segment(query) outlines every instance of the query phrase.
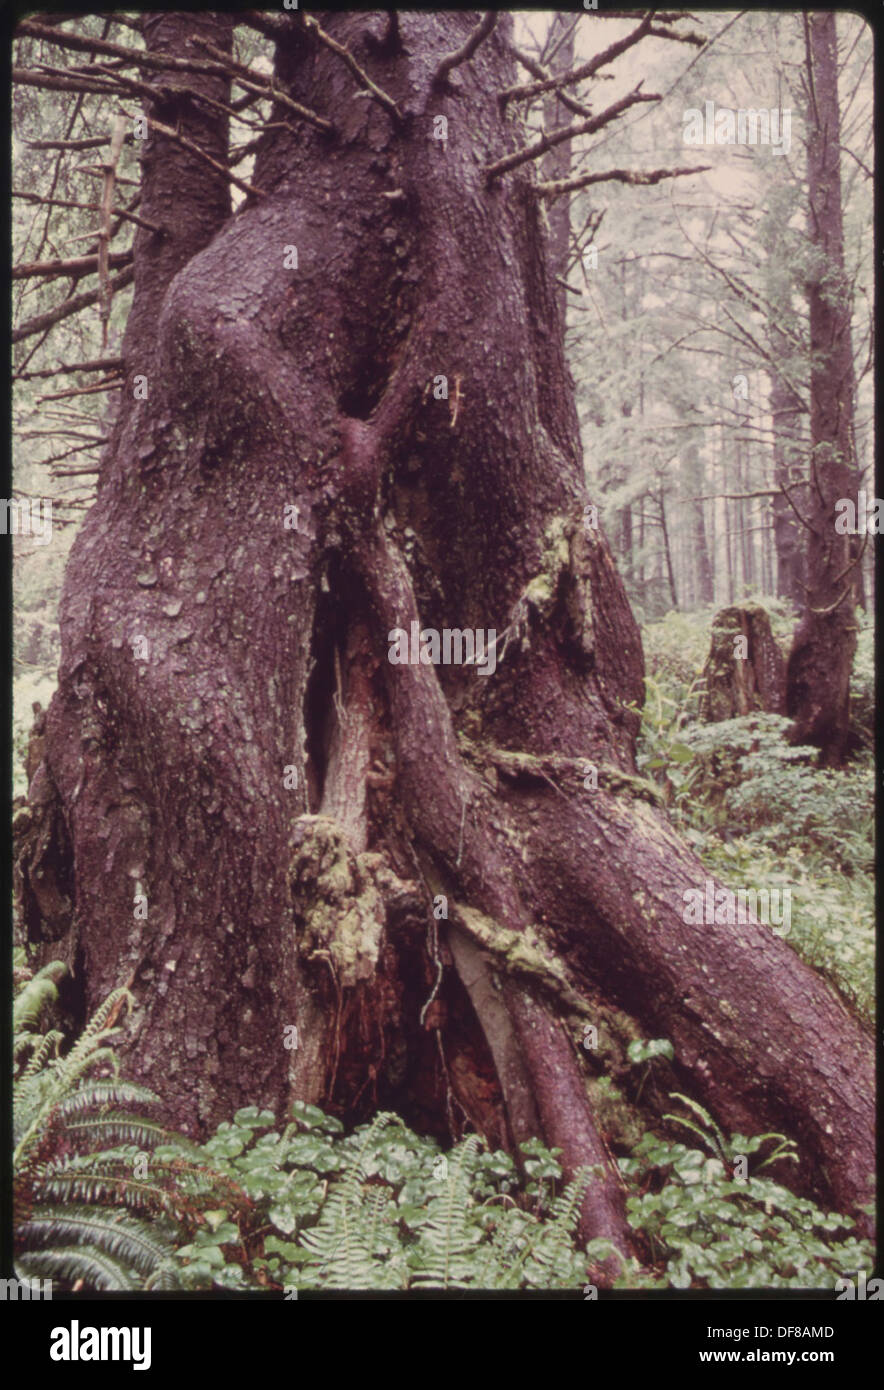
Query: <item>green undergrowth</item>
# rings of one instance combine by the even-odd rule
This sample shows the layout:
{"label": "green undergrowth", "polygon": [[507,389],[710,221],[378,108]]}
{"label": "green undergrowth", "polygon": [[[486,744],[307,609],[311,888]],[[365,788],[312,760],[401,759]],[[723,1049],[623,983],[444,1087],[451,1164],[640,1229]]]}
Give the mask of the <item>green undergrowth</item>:
{"label": "green undergrowth", "polygon": [[[671,613],[644,633],[648,672],[638,751],[639,771],[657,781],[674,821],[712,874],[730,888],[791,889],[790,945],[829,980],[868,1023],[874,1019],[874,763],[870,744],[874,710],[873,635],[869,625],[861,628],[852,679],[852,723],[858,751],[841,771],[818,768],[816,749],[788,744],[789,719],[771,713],[756,713],[705,726],[697,722],[698,679],[708,650],[713,609],[693,614]],[[792,621],[787,607],[766,603],[778,642],[787,651]]]}
{"label": "green undergrowth", "polygon": [[[833,1287],[836,1279],[871,1265],[871,1250],[855,1236],[851,1220],[822,1210],[771,1180],[765,1168],[798,1161],[792,1144],[780,1135],[725,1137],[697,1102],[675,1094],[666,1124],[686,1131],[687,1144],[645,1132],[619,1162],[627,1190],[626,1211],[642,1261],[598,1239],[582,1249],[577,1232],[579,1209],[591,1171],[565,1181],[556,1151],[535,1140],[522,1144],[518,1163],[470,1133],[446,1152],[387,1112],[347,1133],[338,1119],[297,1101],[284,1125],[268,1110],[243,1107],[201,1146],[165,1129],[152,1114],[159,1097],[117,1075],[112,1041],[130,997],[124,989],[111,995],[71,1048],[51,1023],[64,966],[56,962],[22,983],[15,1005],[15,1268],[20,1278],[52,1278],[62,1290],[269,1290],[288,1298],[320,1289],[583,1289],[605,1257],[621,1268],[616,1287]],[[632,1044],[630,1059],[645,1068],[674,1054],[667,1039]]]}

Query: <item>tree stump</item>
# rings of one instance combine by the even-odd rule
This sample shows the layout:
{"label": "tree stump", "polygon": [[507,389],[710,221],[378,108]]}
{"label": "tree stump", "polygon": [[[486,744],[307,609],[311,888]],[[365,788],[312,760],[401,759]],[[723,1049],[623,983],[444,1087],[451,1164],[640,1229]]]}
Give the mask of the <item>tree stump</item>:
{"label": "tree stump", "polygon": [[781,714],[785,713],[785,662],[772,633],[768,615],[761,606],[753,604],[731,606],[720,611],[714,618],[710,651],[703,670],[705,685],[700,699],[699,719],[705,723],[718,722],[759,710]]}

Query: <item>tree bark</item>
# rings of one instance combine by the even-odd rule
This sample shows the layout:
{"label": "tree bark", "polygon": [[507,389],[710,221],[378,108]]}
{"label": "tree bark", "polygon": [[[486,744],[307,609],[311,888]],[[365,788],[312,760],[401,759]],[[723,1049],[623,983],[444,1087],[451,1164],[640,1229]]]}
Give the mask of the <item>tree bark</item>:
{"label": "tree bark", "polygon": [[[796,514],[806,511],[806,491],[803,485],[805,472],[796,438],[801,422],[801,404],[788,384],[777,371],[771,372],[770,406],[774,436],[773,446],[774,480],[777,487],[790,490],[788,497],[782,492],[773,497],[773,524],[777,563],[776,594],[804,607],[805,556],[805,532]],[[769,329],[776,352],[786,352],[785,339],[774,324]]]}
{"label": "tree bark", "polygon": [[[322,23],[399,106],[401,124],[377,100],[355,99],[351,67],[296,26],[278,46],[276,80],[294,99],[335,118],[334,139],[306,126],[268,131],[252,179],[264,195],[228,217],[211,172],[171,144],[145,170],[145,213],[167,224],[169,243],[137,250],[135,301],[123,348],[128,374],[147,373],[149,402],[125,395],[94,505],[73,548],[63,590],[61,672],[32,789],[32,814],[63,821],[55,867],[74,884],[73,925],[57,917],[91,1008],[126,978],[139,1000],[122,1065],[164,1095],[173,1122],[198,1135],[242,1105],[316,1101],[353,1120],[383,1104],[442,1136],[470,1126],[512,1142],[534,1131],[562,1149],[565,1168],[594,1167],[580,1228],[630,1249],[619,1180],[587,1100],[579,1018],[599,991],[676,1047],[677,1071],[726,1126],[792,1132],[806,1155],[798,1184],[854,1213],[868,1199],[874,1159],[869,1041],[829,988],[765,927],[686,924],[683,894],[708,878],[636,774],[634,751],[644,674],[640,638],[603,533],[584,526],[585,491],[576,412],[562,345],[562,326],[528,165],[486,187],[483,168],[526,140],[517,118],[500,116],[494,94],[514,82],[504,18],[444,91],[430,82],[440,59],[463,44],[474,21],[468,14],[400,15],[401,48],[384,47],[385,16],[329,13]],[[390,633],[418,628],[496,631],[495,666],[392,663]],[[153,43],[182,42],[189,26],[224,22],[178,14],[148,24]],[[18,856],[27,901],[38,834],[32,829]],[[448,117],[448,141],[433,138],[437,115]],[[586,762],[598,767],[598,789],[586,790]],[[285,1027],[295,1024],[300,1046],[286,1051]]]}

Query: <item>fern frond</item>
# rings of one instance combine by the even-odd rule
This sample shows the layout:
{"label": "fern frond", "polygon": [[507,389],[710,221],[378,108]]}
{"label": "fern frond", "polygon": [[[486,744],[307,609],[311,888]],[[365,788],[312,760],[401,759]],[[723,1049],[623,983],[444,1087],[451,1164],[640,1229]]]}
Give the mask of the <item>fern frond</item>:
{"label": "fern frond", "polygon": [[[74,1050],[55,1064],[60,1095],[70,1090],[85,1072],[99,1064],[110,1063],[116,1075],[118,1063],[114,1049],[94,1037],[89,1048],[78,1051],[79,1042]],[[108,1029],[102,1035],[102,1040],[106,1040],[116,1035],[120,1029]]]}
{"label": "fern frond", "polygon": [[481,1229],[469,1222],[467,1212],[471,1173],[480,1143],[478,1136],[470,1134],[449,1157],[444,1189],[441,1194],[432,1198],[428,1207],[428,1220],[421,1226],[420,1237],[422,1267],[414,1282],[421,1286],[461,1287],[470,1283],[474,1273],[474,1248],[482,1239]]}
{"label": "fern frond", "polygon": [[98,1250],[76,1246],[32,1250],[15,1260],[17,1276],[63,1279],[72,1284],[81,1279],[89,1286],[102,1290],[129,1291],[139,1289],[139,1283],[121,1262]]}
{"label": "fern frond", "polygon": [[87,1082],[61,1102],[59,1109],[62,1116],[74,1115],[89,1109],[98,1109],[108,1105],[134,1107],[143,1104],[159,1104],[161,1099],[152,1090],[140,1084],[116,1078],[104,1079]]}
{"label": "fern frond", "polygon": [[313,1255],[306,1267],[325,1285],[334,1288],[388,1287],[391,1278],[399,1279],[396,1273],[376,1258],[374,1250],[379,1209],[364,1198],[363,1185],[366,1179],[366,1155],[376,1147],[378,1135],[391,1123],[402,1124],[397,1116],[382,1111],[367,1128],[359,1145],[348,1154],[345,1167],[338,1181],[332,1185],[316,1226],[302,1232],[299,1243]]}
{"label": "fern frond", "polygon": [[149,1225],[124,1213],[115,1215],[101,1208],[60,1206],[35,1208],[29,1218],[17,1227],[16,1238],[31,1248],[51,1245],[57,1249],[59,1241],[70,1242],[122,1261],[128,1266],[143,1273],[153,1271],[159,1263],[171,1253],[171,1245],[158,1235],[156,1224]]}
{"label": "fern frond", "polygon": [[161,1125],[127,1114],[112,1114],[99,1117],[89,1117],[67,1122],[66,1131],[74,1138],[84,1139],[113,1146],[130,1144],[144,1150],[168,1140],[168,1132]]}
{"label": "fern frond", "polygon": [[15,999],[13,1005],[13,1032],[17,1033],[27,1029],[35,1029],[38,1025],[43,1008],[57,1002],[58,993],[57,984],[67,972],[67,967],[63,962],[55,961],[46,965],[26,983]]}
{"label": "fern frond", "polygon": [[65,1037],[59,1030],[50,1030],[37,1041],[34,1050],[22,1075],[22,1079],[28,1079],[41,1070],[53,1055],[57,1056],[59,1047]]}
{"label": "fern frond", "polygon": [[184,1203],[176,1200],[176,1194],[167,1190],[155,1181],[133,1178],[129,1172],[98,1171],[94,1169],[83,1171],[71,1167],[67,1169],[38,1174],[33,1181],[34,1197],[42,1203],[123,1204],[127,1210],[144,1211],[155,1213],[162,1211],[174,1216],[181,1212]]}
{"label": "fern frond", "polygon": [[713,1155],[725,1163],[727,1162],[727,1147],[724,1134],[713,1118],[705,1108],[691,1098],[679,1093],[672,1093],[672,1098],[680,1101],[700,1119],[701,1125],[671,1113],[664,1115],[663,1119],[669,1119],[689,1129],[700,1137],[710,1149]]}
{"label": "fern frond", "polygon": [[143,1286],[145,1291],[171,1291],[182,1288],[182,1283],[180,1267],[173,1261],[167,1261],[156,1269],[145,1281]]}
{"label": "fern frond", "polygon": [[60,1064],[60,1070],[63,1076],[68,1077],[80,1074],[82,1060],[94,1054],[99,1036],[104,1040],[120,1031],[116,1028],[107,1025],[121,1003],[125,1003],[129,1009],[134,1007],[134,997],[125,986],[112,991],[97,1009],[69,1054]]}

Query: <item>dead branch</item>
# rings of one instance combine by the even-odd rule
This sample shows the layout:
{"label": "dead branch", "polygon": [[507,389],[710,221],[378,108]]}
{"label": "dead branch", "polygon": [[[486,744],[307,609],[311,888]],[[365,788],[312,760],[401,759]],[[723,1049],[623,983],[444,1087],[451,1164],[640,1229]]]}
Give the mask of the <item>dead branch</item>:
{"label": "dead branch", "polygon": [[624,111],[638,102],[659,101],[659,94],[644,94],[640,92],[641,82],[631,92],[594,117],[579,121],[545,134],[531,145],[502,158],[485,168],[486,177],[489,182],[503,173],[523,163],[537,158],[561,142],[572,139],[580,135],[593,133],[616,118]]}
{"label": "dead branch", "polygon": [[[96,289],[70,297],[53,308],[29,320],[15,328],[11,334],[11,341],[15,343],[51,327],[56,323],[77,312],[96,303],[100,292]],[[112,290],[116,293],[134,280],[134,267],[130,264],[111,281]]]}
{"label": "dead branch", "polygon": [[[550,75],[547,69],[531,56],[509,42],[508,47],[513,56],[534,76],[545,81]],[[558,92],[558,98],[564,106],[576,114],[585,117],[591,117],[593,113],[590,107],[579,101],[563,90]]]}
{"label": "dead branch", "polygon": [[80,363],[68,364],[61,364],[54,368],[48,368],[28,372],[14,373],[13,380],[23,380],[44,379],[54,376],[73,373],[91,371],[103,371],[121,368],[125,365],[123,357],[105,357]]}
{"label": "dead branch", "polygon": [[[66,200],[43,196],[23,190],[12,190],[12,196],[40,204],[93,211],[100,211],[100,204],[93,202],[82,202],[74,200]],[[133,223],[157,235],[163,231],[162,227],[139,216],[128,210],[116,208],[112,211],[114,216]]]}
{"label": "dead branch", "polygon": [[67,49],[101,54],[121,60],[128,66],[157,71],[206,73],[225,76],[220,62],[193,58],[179,58],[151,53],[145,50],[131,48],[98,38],[79,35],[68,31],[50,31],[32,21],[22,21],[17,28],[16,36],[36,38]]}
{"label": "dead branch", "polygon": [[356,60],[347,48],[339,43],[326,33],[312,16],[304,15],[302,21],[305,28],[327,47],[345,62],[361,88],[369,93],[393,118],[397,123],[401,123],[403,118],[398,106],[392,97],[377,86]]}
{"label": "dead branch", "polygon": [[[69,275],[78,276],[93,273],[99,268],[99,255],[94,254],[65,260],[58,259],[44,262],[24,262],[12,268],[11,275],[12,280],[38,277],[53,278]],[[109,258],[109,264],[116,268],[130,263],[133,253],[130,250],[112,254]]]}
{"label": "dead branch", "polygon": [[[245,87],[249,92],[279,103],[326,134],[335,134],[334,124],[311,109],[300,104],[281,91],[270,81],[265,80],[251,69],[232,58],[225,58],[228,74],[241,86]],[[195,42],[205,51],[216,56],[223,56],[220,51],[206,39],[196,39]]]}
{"label": "dead branch", "polygon": [[[102,136],[71,140],[25,140],[24,143],[33,149],[80,150],[96,149],[111,144],[111,136]],[[126,137],[127,141],[131,142],[133,138],[131,135]]]}
{"label": "dead branch", "polygon": [[696,166],[648,171],[633,171],[622,169],[614,169],[567,179],[543,182],[536,185],[535,192],[540,196],[548,198],[575,191],[600,182],[613,181],[634,185],[654,185],[665,179],[705,172],[713,166]]}
{"label": "dead branch", "polygon": [[492,11],[485,14],[460,48],[442,58],[432,79],[432,86],[437,87],[444,84],[450,72],[457,66],[470,59],[480,44],[495,28],[498,16],[496,12]]}
{"label": "dead branch", "polygon": [[125,383],[122,377],[110,377],[101,382],[86,386],[70,388],[61,392],[47,394],[38,398],[37,404],[83,395],[97,394],[111,390],[121,390]]}
{"label": "dead branch", "polygon": [[34,86],[46,90],[72,91],[84,94],[117,95],[117,89],[110,83],[99,83],[94,80],[76,79],[32,69],[12,67],[12,84]]}
{"label": "dead branch", "polygon": [[225,166],[210,156],[197,144],[173,129],[151,117],[150,124],[154,129],[195,155],[248,195],[258,198],[262,196],[261,190],[241,179]]}
{"label": "dead branch", "polygon": [[[85,12],[81,13],[68,12],[61,14],[49,14],[35,13],[30,16],[30,22],[47,27],[52,27],[86,17]],[[12,38],[19,37],[18,27]]]}
{"label": "dead branch", "polygon": [[688,44],[699,47],[705,47],[708,42],[708,37],[696,31],[688,31],[678,32],[672,29],[659,25],[652,25],[648,31],[649,37],[657,37]]}
{"label": "dead branch", "polygon": [[631,33],[614,43],[587,62],[563,74],[551,76],[533,83],[514,86],[503,91],[498,99],[502,107],[511,99],[530,100],[545,92],[577,83],[590,77],[644,37],[651,27],[653,12],[649,11]]}

